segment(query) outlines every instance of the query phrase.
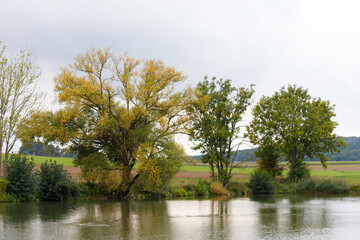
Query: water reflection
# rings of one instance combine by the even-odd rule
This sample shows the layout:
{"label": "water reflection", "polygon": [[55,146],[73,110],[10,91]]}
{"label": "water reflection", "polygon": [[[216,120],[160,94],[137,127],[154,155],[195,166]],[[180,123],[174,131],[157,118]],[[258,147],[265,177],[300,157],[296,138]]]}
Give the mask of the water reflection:
{"label": "water reflection", "polygon": [[360,200],[356,198],[322,198],[291,196],[283,197],[268,195],[249,198],[230,199],[226,198],[217,198],[209,200],[172,200],[148,201],[140,200],[118,201],[88,201],[13,203],[0,203],[0,239],[161,239],[303,239],[331,239],[346,236],[346,239],[353,239],[360,234],[357,227],[360,223]]}

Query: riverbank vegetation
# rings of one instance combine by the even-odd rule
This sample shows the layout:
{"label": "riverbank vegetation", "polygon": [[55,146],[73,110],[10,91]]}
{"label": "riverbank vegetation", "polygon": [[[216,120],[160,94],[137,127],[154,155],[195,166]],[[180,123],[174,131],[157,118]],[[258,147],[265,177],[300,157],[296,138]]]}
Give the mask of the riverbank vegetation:
{"label": "riverbank vegetation", "polygon": [[[338,162],[329,162],[330,167],[342,167],[346,166],[359,171],[346,171],[312,170],[312,177],[304,179],[298,182],[292,182],[287,179],[285,171],[283,176],[275,178],[265,172],[257,171],[257,166],[251,166],[243,170],[240,178],[233,178],[226,187],[212,182],[210,178],[205,179],[201,178],[175,178],[167,182],[160,188],[144,188],[144,182],[139,181],[134,186],[129,194],[129,198],[183,198],[206,197],[224,194],[230,196],[247,196],[255,194],[316,194],[320,195],[337,194],[360,194],[360,172],[359,163],[351,164],[351,161],[340,166]],[[42,199],[43,200],[61,200],[75,198],[113,198],[117,196],[114,193],[119,180],[119,176],[110,174],[102,181],[90,183],[84,180],[71,178],[61,165],[42,157],[35,157],[40,163],[44,172],[42,182],[39,178],[41,173],[35,171],[35,175],[36,181],[28,181],[28,179],[33,179],[29,170],[34,168],[34,161],[29,157],[25,160],[25,156],[16,156],[18,168],[23,170],[22,174],[17,173],[18,178],[11,181],[22,183],[18,186],[20,190],[17,194],[10,190],[4,191],[9,185],[9,181],[0,180],[0,201],[18,201]],[[207,166],[184,166],[181,171],[185,169],[192,170],[192,173],[202,173],[206,170],[210,177],[210,168]],[[23,191],[20,185],[25,186],[30,182],[38,184],[34,194],[34,188],[27,188]],[[309,166],[317,168],[322,164],[310,163]],[[43,187],[42,194],[40,194],[40,181]]]}

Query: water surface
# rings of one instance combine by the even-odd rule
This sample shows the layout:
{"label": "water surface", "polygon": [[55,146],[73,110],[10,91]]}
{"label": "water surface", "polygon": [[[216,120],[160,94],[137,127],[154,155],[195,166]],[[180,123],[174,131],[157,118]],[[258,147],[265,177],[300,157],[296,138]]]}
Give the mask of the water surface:
{"label": "water surface", "polygon": [[155,201],[141,200],[117,201],[78,201],[56,202],[14,203],[0,203],[0,239],[62,239],[204,239],[360,239],[360,198],[354,197],[314,197],[292,196],[284,197],[260,196],[249,198],[198,200],[159,200]]}

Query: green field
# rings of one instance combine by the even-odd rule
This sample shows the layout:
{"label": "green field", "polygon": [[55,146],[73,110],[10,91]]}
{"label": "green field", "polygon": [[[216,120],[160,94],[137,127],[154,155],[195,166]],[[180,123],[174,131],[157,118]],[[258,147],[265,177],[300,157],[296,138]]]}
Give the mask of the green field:
{"label": "green field", "polygon": [[[34,162],[36,165],[40,165],[41,163],[46,161],[47,160],[51,160],[55,161],[60,164],[63,164],[65,166],[73,166],[73,158],[67,158],[57,157],[53,157],[35,156],[28,156],[28,158],[33,158]],[[3,157],[4,159],[4,155],[3,153]]]}
{"label": "green field", "polygon": [[[342,178],[352,183],[356,184],[360,184],[360,162],[328,162],[328,166],[334,165],[338,166],[345,165],[347,166],[352,165],[354,166],[354,171],[328,170],[312,170],[310,175],[317,177],[327,177]],[[40,165],[43,162],[50,159],[66,166],[73,166],[73,158],[44,157],[40,156],[29,156],[33,158],[36,165]],[[209,166],[205,165],[197,165],[187,164],[182,167],[181,171],[196,172],[210,172]],[[237,175],[245,175],[249,176],[255,169],[256,165],[249,165],[248,167],[240,169],[234,169],[233,173]],[[322,164],[319,162],[310,162],[309,165],[314,166]],[[286,175],[288,171],[284,171],[284,175]]]}

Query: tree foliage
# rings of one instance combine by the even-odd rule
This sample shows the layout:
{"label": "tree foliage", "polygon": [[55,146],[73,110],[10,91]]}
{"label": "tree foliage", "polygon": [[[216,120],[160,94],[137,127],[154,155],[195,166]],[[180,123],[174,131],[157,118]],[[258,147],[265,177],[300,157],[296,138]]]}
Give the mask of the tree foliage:
{"label": "tree foliage", "polygon": [[236,88],[231,85],[231,80],[217,80],[214,78],[210,82],[206,76],[204,80],[197,85],[196,95],[195,99],[190,106],[188,110],[192,125],[190,132],[190,139],[196,143],[194,150],[201,150],[203,162],[209,163],[212,171],[212,178],[226,186],[232,175],[233,168],[239,166],[240,162],[235,162],[236,152],[243,141],[239,140],[241,127],[239,124],[243,119],[244,114],[251,102],[254,91],[252,87],[248,88]]}
{"label": "tree foliage", "polygon": [[183,131],[183,126],[188,120],[184,110],[191,95],[191,91],[187,89],[181,92],[175,92],[175,86],[185,79],[184,75],[172,67],[167,67],[162,61],[150,60],[136,60],[125,55],[117,57],[107,49],[94,49],[76,57],[75,63],[64,69],[55,79],[55,89],[59,102],[64,106],[57,112],[37,112],[26,124],[31,131],[24,137],[22,141],[30,141],[36,136],[42,136],[48,141],[57,141],[61,143],[71,143],[72,149],[78,151],[82,150],[81,157],[85,157],[95,154],[103,154],[107,160],[121,172],[121,179],[118,194],[119,198],[126,197],[131,187],[142,172],[138,171],[136,175],[132,175],[131,171],[137,162],[145,166],[154,156],[160,153],[166,153],[169,139],[175,134]]}
{"label": "tree foliage", "polygon": [[271,194],[274,192],[273,177],[268,173],[264,171],[254,171],[251,175],[249,181],[249,186],[252,190],[254,194]]}
{"label": "tree foliage", "polygon": [[139,180],[141,191],[153,195],[160,195],[166,193],[170,186],[170,181],[181,168],[183,165],[185,157],[181,147],[177,145],[174,141],[169,140],[166,147],[164,151],[155,153],[153,157],[147,161],[140,165],[139,170],[143,173]]}
{"label": "tree foliage", "polygon": [[25,156],[19,155],[10,155],[8,163],[8,181],[10,182],[7,187],[6,190],[7,193],[15,197],[16,200],[22,201],[35,200],[38,186],[38,173],[34,171],[35,165],[33,159],[29,159]]}
{"label": "tree foliage", "polygon": [[255,152],[255,156],[258,157],[257,164],[258,162],[258,169],[259,171],[263,171],[268,173],[272,176],[274,177],[279,176],[283,175],[282,174],[283,167],[279,165],[278,158],[279,160],[280,154],[273,145],[269,144],[269,145],[263,147],[262,149]]}
{"label": "tree foliage", "polygon": [[309,94],[307,90],[300,87],[289,85],[287,88],[283,87],[271,97],[262,97],[253,110],[253,114],[254,118],[247,130],[251,142],[259,147],[256,153],[260,156],[266,156],[270,158],[266,152],[270,145],[273,153],[277,153],[286,160],[289,164],[292,180],[298,180],[308,175],[307,169],[303,162],[306,157],[312,158],[316,157],[320,159],[323,166],[326,167],[326,163],[328,159],[324,153],[329,152],[340,151],[340,147],[345,146],[344,140],[332,132],[338,124],[331,119],[335,116],[334,107],[329,101],[324,101],[319,98],[312,98]]}
{"label": "tree foliage", "polygon": [[49,201],[58,201],[62,200],[69,199],[78,195],[78,191],[73,181],[72,183],[71,177],[68,172],[64,169],[62,165],[50,160],[49,162],[47,161],[43,162],[40,167],[41,170],[39,174],[39,199]]}
{"label": "tree foliage", "polygon": [[[39,68],[34,63],[33,53],[29,50],[23,50],[13,57],[7,57],[5,53],[6,48],[2,47],[0,50],[0,152],[4,150],[5,154],[4,175],[5,180],[7,176],[7,163],[9,154],[12,150],[20,132],[24,127],[24,122],[39,105],[43,95],[37,92],[37,82],[40,75]],[[2,156],[0,153],[0,173],[1,175],[1,168]]]}
{"label": "tree foliage", "polygon": [[45,144],[41,142],[37,141],[34,141],[21,146],[18,153],[21,154],[28,155],[43,156],[64,157],[74,157],[76,153],[71,153],[69,149],[67,148],[60,148],[59,146],[55,146],[52,144]]}

